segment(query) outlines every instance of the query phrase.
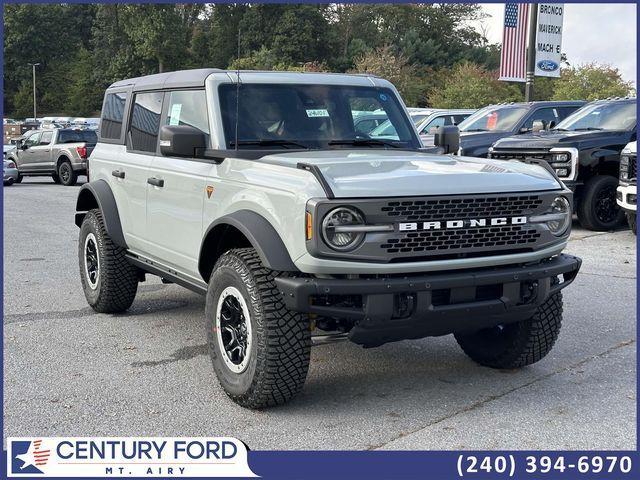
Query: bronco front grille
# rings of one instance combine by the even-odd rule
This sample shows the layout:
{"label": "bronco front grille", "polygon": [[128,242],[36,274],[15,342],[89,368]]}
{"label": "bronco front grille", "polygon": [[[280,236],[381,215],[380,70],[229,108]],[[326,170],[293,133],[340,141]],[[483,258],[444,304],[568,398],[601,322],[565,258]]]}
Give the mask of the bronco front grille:
{"label": "bronco front grille", "polygon": [[321,232],[322,221],[331,209],[341,205],[348,205],[360,210],[368,225],[393,227],[366,233],[361,244],[355,249],[347,253],[332,251],[318,235],[306,243],[313,256],[392,263],[416,261],[471,258],[530,252],[565,240],[554,236],[544,224],[530,221],[534,217],[546,214],[559,191],[545,191],[514,193],[496,193],[461,195],[417,196],[412,197],[322,201],[315,212],[315,228]]}
{"label": "bronco front grille", "polygon": [[637,178],[637,156],[635,155],[630,155],[629,158],[628,175],[629,180],[633,180]]}
{"label": "bronco front grille", "polygon": [[466,249],[494,247],[509,247],[516,246],[525,247],[536,242],[540,236],[539,232],[535,229],[519,225],[507,225],[481,228],[412,232],[390,239],[380,246],[389,254],[404,253],[455,251]]}
{"label": "bronco front grille", "polygon": [[461,220],[479,217],[502,216],[519,216],[532,212],[543,203],[538,195],[526,195],[524,196],[506,196],[476,197],[426,200],[408,200],[388,202],[381,210],[388,216],[397,219],[428,221],[437,220]]}

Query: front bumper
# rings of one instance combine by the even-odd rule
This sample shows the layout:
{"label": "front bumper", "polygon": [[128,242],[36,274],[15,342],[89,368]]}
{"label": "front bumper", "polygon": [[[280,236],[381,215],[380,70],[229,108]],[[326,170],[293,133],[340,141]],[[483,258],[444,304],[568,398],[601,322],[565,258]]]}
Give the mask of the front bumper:
{"label": "front bumper", "polygon": [[617,187],[617,193],[616,197],[617,203],[623,209],[632,211],[636,211],[637,207],[637,185],[621,185]]}
{"label": "front bumper", "polygon": [[[352,319],[356,322],[349,335],[353,342],[369,346],[374,346],[393,341],[462,332],[470,332],[502,324],[523,320],[532,316],[538,306],[545,302],[548,297],[570,284],[580,269],[581,259],[562,254],[535,264],[490,268],[459,272],[385,278],[334,279],[310,278],[275,278],[276,283],[288,308],[295,311],[327,317]],[[355,307],[336,306],[335,302],[345,298],[356,299]],[[552,283],[552,279],[562,275],[563,281],[558,284]],[[330,304],[324,299],[331,299],[335,304]]]}

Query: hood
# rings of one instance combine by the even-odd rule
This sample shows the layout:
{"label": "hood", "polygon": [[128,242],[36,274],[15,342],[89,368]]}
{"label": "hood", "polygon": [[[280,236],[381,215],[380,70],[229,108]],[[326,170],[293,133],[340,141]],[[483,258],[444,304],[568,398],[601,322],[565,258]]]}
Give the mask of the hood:
{"label": "hood", "polygon": [[410,151],[378,150],[336,150],[274,154],[261,158],[262,162],[281,165],[295,168],[299,162],[317,166],[337,198],[443,195],[535,191],[558,189],[562,187],[549,172],[542,167],[514,161],[489,160],[476,158],[428,154]]}
{"label": "hood", "polygon": [[493,143],[502,138],[512,135],[512,132],[460,132],[460,146],[464,154],[465,153],[469,153],[478,154],[474,150],[481,149],[486,155],[486,151]]}
{"label": "hood", "polygon": [[633,132],[627,131],[565,131],[550,130],[538,132],[518,135],[500,139],[495,143],[494,148],[505,149],[545,149],[557,147],[573,147],[579,150],[596,146],[603,146],[617,144],[625,144],[630,141]]}

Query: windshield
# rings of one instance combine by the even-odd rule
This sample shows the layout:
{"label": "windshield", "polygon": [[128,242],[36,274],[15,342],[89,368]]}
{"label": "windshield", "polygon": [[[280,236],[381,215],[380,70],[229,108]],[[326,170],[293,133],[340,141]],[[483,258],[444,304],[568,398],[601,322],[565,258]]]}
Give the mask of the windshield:
{"label": "windshield", "polygon": [[480,110],[461,122],[459,127],[461,132],[487,131],[500,132],[506,132],[513,131],[518,123],[529,110],[527,107],[513,106],[491,106]]}
{"label": "windshield", "polygon": [[558,130],[628,130],[632,128],[636,125],[636,102],[622,102],[618,101],[609,103],[599,103],[587,105],[578,110],[558,124],[554,129]]}
{"label": "windshield", "polygon": [[[239,113],[237,129],[238,149],[276,148],[281,149],[315,149],[359,147],[406,148],[419,148],[419,143],[410,123],[393,92],[385,88],[330,85],[244,84],[240,85],[240,102],[236,105],[236,85],[227,84],[219,86],[220,103],[227,148],[236,148],[236,108]],[[386,140],[378,140],[358,130],[354,122],[356,110],[360,115],[371,113],[386,114],[396,132]]]}

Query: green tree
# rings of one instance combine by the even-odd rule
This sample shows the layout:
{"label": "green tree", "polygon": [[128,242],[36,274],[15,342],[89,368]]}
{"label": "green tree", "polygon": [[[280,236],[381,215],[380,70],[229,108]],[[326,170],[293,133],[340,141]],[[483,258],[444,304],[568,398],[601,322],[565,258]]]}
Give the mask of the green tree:
{"label": "green tree", "polygon": [[635,94],[632,82],[627,82],[623,80],[618,69],[612,67],[590,63],[579,66],[562,69],[560,79],[556,82],[552,98],[555,100],[593,100],[611,97],[622,97]]}
{"label": "green tree", "polygon": [[355,66],[352,72],[357,73],[365,73],[377,75],[386,79],[392,82],[408,105],[415,105],[419,97],[419,91],[416,74],[416,70],[415,66],[409,63],[406,57],[401,54],[395,54],[390,46],[384,46],[368,52],[355,60]]}
{"label": "green tree", "polygon": [[451,72],[444,76],[441,85],[433,88],[428,97],[431,105],[438,108],[479,108],[489,104],[496,103],[523,100],[518,86],[497,80],[496,72],[488,72],[481,66],[467,62],[463,62],[454,67]]}

